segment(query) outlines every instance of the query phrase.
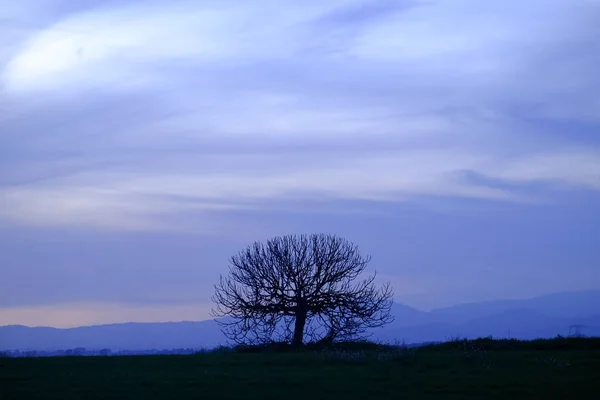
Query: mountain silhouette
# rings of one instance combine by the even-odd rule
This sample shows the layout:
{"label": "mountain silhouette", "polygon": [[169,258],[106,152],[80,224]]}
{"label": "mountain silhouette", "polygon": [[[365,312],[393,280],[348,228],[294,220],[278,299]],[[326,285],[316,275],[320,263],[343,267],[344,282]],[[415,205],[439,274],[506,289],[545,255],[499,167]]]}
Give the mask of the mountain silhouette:
{"label": "mountain silhouette", "polygon": [[[485,337],[529,339],[569,335],[570,325],[582,325],[581,333],[590,336],[600,336],[600,290],[594,291],[559,293],[527,299],[508,300],[463,304],[426,312],[400,304],[394,304],[391,311],[396,320],[387,326],[373,330],[371,339],[392,343],[415,343],[447,340],[459,337]],[[137,350],[186,348],[211,348],[226,342],[215,320],[196,322],[133,323],[103,325],[64,329],[44,327],[0,326],[0,350],[42,350],[49,351],[81,347],[88,349]]]}

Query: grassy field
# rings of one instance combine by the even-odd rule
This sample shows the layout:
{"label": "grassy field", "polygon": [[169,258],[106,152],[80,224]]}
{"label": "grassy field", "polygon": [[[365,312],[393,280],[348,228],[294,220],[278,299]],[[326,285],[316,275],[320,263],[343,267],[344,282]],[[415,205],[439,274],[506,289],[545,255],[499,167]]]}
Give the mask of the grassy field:
{"label": "grassy field", "polygon": [[393,399],[424,399],[433,398],[456,399],[545,399],[600,398],[600,339],[557,339],[549,341],[526,342],[481,340],[477,341],[457,341],[442,345],[413,349],[356,345],[321,351],[288,352],[258,351],[235,352],[224,350],[189,356],[19,358],[0,358],[0,399],[181,399],[185,398],[208,399]]}

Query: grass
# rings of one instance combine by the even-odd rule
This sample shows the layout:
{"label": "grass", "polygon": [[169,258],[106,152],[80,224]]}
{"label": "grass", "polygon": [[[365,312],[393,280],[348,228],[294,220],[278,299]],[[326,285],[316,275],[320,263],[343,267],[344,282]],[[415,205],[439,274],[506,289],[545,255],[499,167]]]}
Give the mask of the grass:
{"label": "grass", "polygon": [[37,358],[0,358],[0,399],[118,399],[122,398],[217,399],[366,399],[422,399],[436,398],[453,399],[563,399],[579,397],[594,398],[600,393],[600,339],[558,339],[527,342],[484,339],[474,341],[458,340],[443,344],[414,349],[392,346],[347,344],[324,350],[284,351],[265,348],[224,349],[190,356],[89,357]]}

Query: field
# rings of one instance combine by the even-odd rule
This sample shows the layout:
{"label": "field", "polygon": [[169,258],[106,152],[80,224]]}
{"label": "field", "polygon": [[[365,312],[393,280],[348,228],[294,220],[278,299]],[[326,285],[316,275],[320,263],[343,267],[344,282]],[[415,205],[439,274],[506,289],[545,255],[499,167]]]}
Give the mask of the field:
{"label": "field", "polygon": [[20,358],[0,358],[0,399],[182,399],[186,398],[207,399],[405,399],[545,399],[600,398],[600,339],[560,339],[528,342],[483,340],[474,341],[456,341],[442,345],[413,349],[359,344],[318,351],[284,352],[269,350],[235,351],[224,349],[212,352],[187,356]]}

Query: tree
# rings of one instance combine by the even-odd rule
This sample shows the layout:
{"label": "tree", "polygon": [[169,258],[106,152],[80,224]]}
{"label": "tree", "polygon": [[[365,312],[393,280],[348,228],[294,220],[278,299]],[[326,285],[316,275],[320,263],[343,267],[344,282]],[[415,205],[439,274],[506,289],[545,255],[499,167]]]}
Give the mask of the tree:
{"label": "tree", "polygon": [[366,333],[368,329],[382,326],[393,321],[390,312],[393,294],[389,282],[377,290],[374,282],[376,274],[362,277],[370,257],[362,257],[354,244],[335,235],[313,234],[309,235],[289,235],[270,239],[266,243],[256,242],[231,258],[228,277],[221,276],[212,300],[217,304],[212,313],[218,320],[226,337],[240,344],[251,344],[264,343],[275,340],[290,342],[296,346],[302,345],[307,335],[313,340],[337,340],[355,338]]}

